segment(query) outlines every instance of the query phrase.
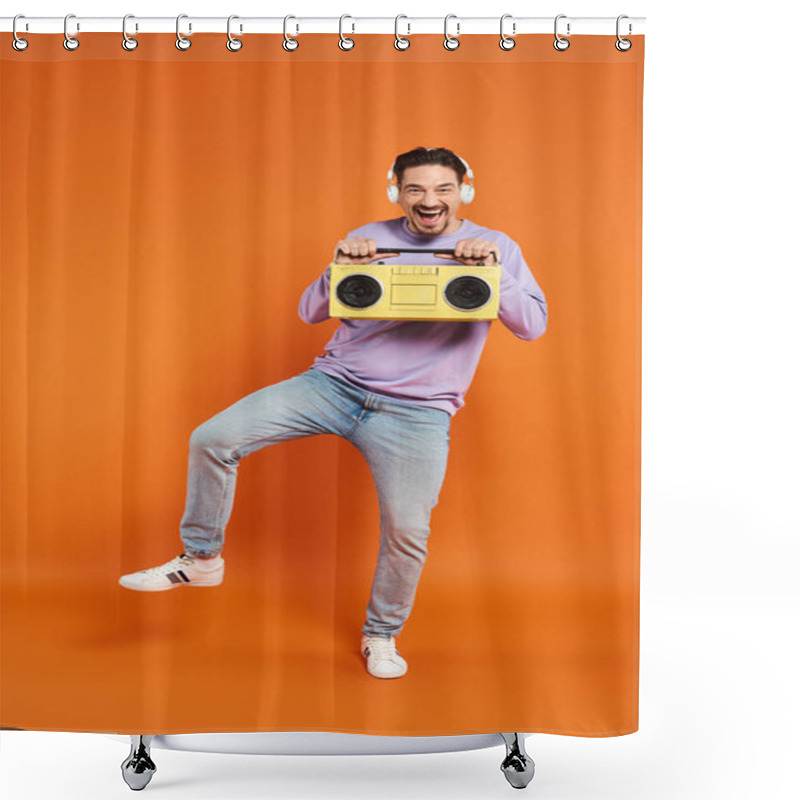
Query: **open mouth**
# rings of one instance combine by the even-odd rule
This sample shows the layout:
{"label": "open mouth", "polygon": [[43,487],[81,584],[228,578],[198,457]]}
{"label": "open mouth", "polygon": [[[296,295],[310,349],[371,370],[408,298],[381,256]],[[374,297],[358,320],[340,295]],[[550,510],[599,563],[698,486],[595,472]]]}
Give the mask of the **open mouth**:
{"label": "open mouth", "polygon": [[444,217],[444,209],[440,209],[433,211],[424,211],[417,208],[416,213],[419,219],[426,225],[433,225],[439,222]]}

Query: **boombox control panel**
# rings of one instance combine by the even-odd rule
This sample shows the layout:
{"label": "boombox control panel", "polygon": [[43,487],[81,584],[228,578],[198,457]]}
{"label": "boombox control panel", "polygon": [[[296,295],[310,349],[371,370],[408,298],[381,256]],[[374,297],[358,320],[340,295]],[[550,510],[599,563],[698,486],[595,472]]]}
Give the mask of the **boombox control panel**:
{"label": "boombox control panel", "polygon": [[[467,266],[459,263],[439,265],[393,265],[380,262],[363,265],[334,263],[330,267],[330,304],[329,313],[330,317],[347,318],[421,320],[490,320],[498,317],[501,264]],[[425,252],[454,254],[453,250],[431,250],[379,248],[377,252]]]}

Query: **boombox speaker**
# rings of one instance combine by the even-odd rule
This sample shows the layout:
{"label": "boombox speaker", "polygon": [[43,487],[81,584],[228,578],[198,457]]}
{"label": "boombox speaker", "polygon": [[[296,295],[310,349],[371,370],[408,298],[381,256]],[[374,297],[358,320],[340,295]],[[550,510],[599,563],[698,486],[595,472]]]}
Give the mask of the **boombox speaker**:
{"label": "boombox speaker", "polygon": [[[492,320],[498,317],[501,264],[468,266],[462,264],[430,265],[393,265],[380,262],[365,265],[339,264],[330,264],[330,296],[329,313],[331,317],[359,319],[444,320]],[[454,254],[454,250],[441,249],[433,250],[395,248],[378,248],[376,253],[435,253]]]}

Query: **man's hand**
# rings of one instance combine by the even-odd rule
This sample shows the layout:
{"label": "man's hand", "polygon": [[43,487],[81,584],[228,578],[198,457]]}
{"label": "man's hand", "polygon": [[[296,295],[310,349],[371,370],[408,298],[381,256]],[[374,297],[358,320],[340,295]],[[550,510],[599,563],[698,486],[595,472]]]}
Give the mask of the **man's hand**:
{"label": "man's hand", "polygon": [[455,254],[453,255],[436,253],[435,256],[439,258],[446,258],[459,261],[466,265],[473,266],[482,262],[484,263],[493,255],[495,264],[500,264],[500,253],[498,245],[493,242],[476,238],[471,238],[458,241],[454,248]]}
{"label": "man's hand", "polygon": [[367,264],[380,259],[394,257],[400,253],[384,253],[376,254],[377,242],[368,238],[354,237],[352,238],[338,241],[334,253],[334,263],[341,264]]}

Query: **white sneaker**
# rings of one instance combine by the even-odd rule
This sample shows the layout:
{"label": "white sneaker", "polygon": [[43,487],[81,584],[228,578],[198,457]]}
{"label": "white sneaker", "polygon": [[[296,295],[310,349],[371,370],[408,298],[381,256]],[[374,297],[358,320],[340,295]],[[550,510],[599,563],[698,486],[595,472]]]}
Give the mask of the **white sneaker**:
{"label": "white sneaker", "polygon": [[[119,584],[125,588],[141,591],[163,591],[183,586],[205,587],[218,585],[222,582],[224,573],[224,561],[221,556],[208,561],[183,554],[160,566],[124,575],[119,578]],[[208,562],[210,566],[201,566]]]}
{"label": "white sneaker", "polygon": [[395,636],[388,639],[381,637],[369,637],[362,634],[361,645],[361,652],[365,659],[368,672],[375,677],[382,678],[395,678],[403,676],[407,670],[407,663],[396,650],[395,643]]}

